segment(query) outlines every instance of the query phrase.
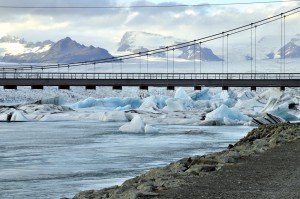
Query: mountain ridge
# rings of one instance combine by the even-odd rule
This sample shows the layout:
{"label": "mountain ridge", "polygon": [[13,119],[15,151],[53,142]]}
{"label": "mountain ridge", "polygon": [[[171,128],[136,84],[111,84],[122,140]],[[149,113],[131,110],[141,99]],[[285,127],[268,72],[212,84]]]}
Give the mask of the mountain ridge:
{"label": "mountain ridge", "polygon": [[[49,40],[34,43],[32,42],[27,42],[23,39],[20,39],[16,37],[9,36],[5,36],[0,39],[0,55],[2,55],[2,62],[25,63],[67,63],[89,61],[97,60],[105,58],[113,57],[107,50],[99,47],[90,46],[86,46],[77,42],[69,37],[67,37],[56,42],[53,42]],[[12,47],[20,48],[12,52],[11,49],[6,50],[7,53],[5,53],[5,49],[1,48],[1,44],[6,44],[7,48]]]}

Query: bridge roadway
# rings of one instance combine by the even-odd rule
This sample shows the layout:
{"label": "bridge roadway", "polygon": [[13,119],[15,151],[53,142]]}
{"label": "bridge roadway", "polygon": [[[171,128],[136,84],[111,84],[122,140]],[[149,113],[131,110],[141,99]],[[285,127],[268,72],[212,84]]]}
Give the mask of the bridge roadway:
{"label": "bridge roadway", "polygon": [[149,86],[156,87],[167,87],[173,90],[175,86],[188,87],[193,87],[201,89],[201,86],[210,87],[223,87],[223,89],[228,89],[228,87],[251,87],[252,89],[256,89],[256,87],[280,87],[283,89],[286,87],[300,87],[300,73],[238,73],[159,73],[61,73],[49,72],[45,73],[31,72],[2,72],[0,75],[0,86],[4,86],[5,89],[15,89],[19,86],[30,86],[34,89],[43,89],[44,86],[57,86],[62,89],[68,89],[72,86],[86,86],[87,89],[94,89],[98,86],[112,86],[117,89],[121,89],[124,86],[137,86],[143,89],[148,89]]}

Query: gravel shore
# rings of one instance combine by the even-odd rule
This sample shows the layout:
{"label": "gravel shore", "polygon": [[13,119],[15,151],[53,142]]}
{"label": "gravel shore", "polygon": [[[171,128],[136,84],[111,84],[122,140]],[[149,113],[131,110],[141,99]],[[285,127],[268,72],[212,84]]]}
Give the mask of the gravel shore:
{"label": "gravel shore", "polygon": [[228,150],[203,156],[198,156],[186,158],[171,164],[163,168],[153,169],[142,175],[126,181],[122,185],[100,190],[96,190],[84,191],[77,194],[73,199],[93,199],[116,198],[128,199],[147,198],[176,198],[180,199],[209,198],[290,198],[300,198],[300,124],[279,124],[275,125],[264,125],[252,130],[248,135],[235,144],[228,146]]}

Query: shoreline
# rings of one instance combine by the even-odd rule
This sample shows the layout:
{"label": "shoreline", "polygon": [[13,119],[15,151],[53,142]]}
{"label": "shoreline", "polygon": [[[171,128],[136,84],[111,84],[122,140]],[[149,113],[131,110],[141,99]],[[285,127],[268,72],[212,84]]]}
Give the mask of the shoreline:
{"label": "shoreline", "polygon": [[[292,163],[299,162],[299,158],[300,132],[300,123],[293,124],[283,123],[285,124],[267,125],[263,125],[251,131],[242,139],[233,145],[229,145],[227,150],[202,156],[196,156],[182,159],[165,167],[161,168],[152,169],[144,174],[125,181],[122,185],[98,190],[81,191],[73,197],[74,199],[97,198],[126,198],[130,199],[141,198],[198,198],[202,194],[206,194],[204,198],[210,198],[209,192],[210,188],[206,189],[199,189],[198,184],[208,184],[208,180],[213,184],[221,184],[220,180],[214,182],[215,176],[226,175],[228,168],[232,169],[232,173],[236,174],[241,165],[260,165],[251,159],[262,157],[266,154],[271,154],[278,150],[284,150],[290,146],[294,146],[296,157],[290,157]],[[284,155],[282,155],[271,160],[269,165],[274,165],[278,164]],[[235,187],[237,193],[241,183],[247,185],[247,179],[242,179]],[[212,187],[216,193],[223,190],[219,187]],[[294,174],[300,175],[299,168],[296,172],[292,170],[287,173],[299,172]],[[268,161],[268,158],[262,158],[259,162]],[[299,184],[299,175],[295,182]],[[243,177],[243,171],[238,174]],[[215,194],[213,198],[219,198]],[[251,182],[249,181],[249,187],[251,187]],[[190,196],[191,192],[195,195]],[[260,166],[255,168],[259,170]],[[198,182],[196,185],[192,182]],[[297,192],[293,194],[298,196]],[[252,171],[256,173],[260,171]],[[221,198],[222,194],[220,193]]]}

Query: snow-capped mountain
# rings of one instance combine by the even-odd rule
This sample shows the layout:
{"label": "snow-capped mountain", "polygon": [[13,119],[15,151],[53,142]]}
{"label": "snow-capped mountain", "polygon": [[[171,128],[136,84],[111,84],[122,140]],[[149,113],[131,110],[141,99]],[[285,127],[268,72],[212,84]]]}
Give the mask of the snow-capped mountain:
{"label": "snow-capped mountain", "polygon": [[7,55],[12,55],[14,56],[29,53],[42,53],[50,49],[51,47],[54,43],[53,42],[48,40],[43,42],[31,43],[33,42],[27,42],[23,39],[18,38],[18,37],[9,36],[5,36],[1,38],[0,39],[0,57],[1,59]]}
{"label": "snow-capped mountain", "polygon": [[268,56],[271,59],[280,59],[284,57],[287,58],[300,58],[300,34],[297,34],[296,36],[291,39],[290,40],[290,41],[278,50],[274,52],[269,53]]}
{"label": "snow-capped mountain", "polygon": [[112,55],[106,50],[102,48],[97,48],[93,46],[88,47],[80,44],[68,37],[65,38],[55,43],[51,41],[37,42],[38,43],[27,42],[23,39],[20,39],[16,37],[7,36],[0,39],[0,56],[3,62],[26,63],[66,63],[95,60],[105,58],[112,57]]}
{"label": "snow-capped mountain", "polygon": [[[155,34],[144,32],[132,31],[130,32],[126,32],[123,36],[119,44],[118,49],[119,52],[133,52],[135,53],[140,52],[144,52],[148,50],[155,49],[172,45],[185,42],[187,40],[179,39],[174,37]],[[200,57],[200,45],[196,45],[194,54],[194,46],[185,47],[181,49],[176,50],[176,57],[184,59],[194,59],[195,56],[198,60]],[[201,59],[208,61],[220,61],[220,58],[214,54],[212,50],[206,47],[201,47]],[[165,57],[167,53],[161,53],[155,56]]]}
{"label": "snow-capped mountain", "polygon": [[212,50],[206,47],[203,47],[198,44],[194,46],[192,46],[186,47],[182,49],[181,48],[182,52],[178,57],[179,58],[190,60],[195,59],[200,59],[200,52],[201,54],[201,60],[208,61],[222,61],[222,59],[218,57],[218,56],[214,54]]}

